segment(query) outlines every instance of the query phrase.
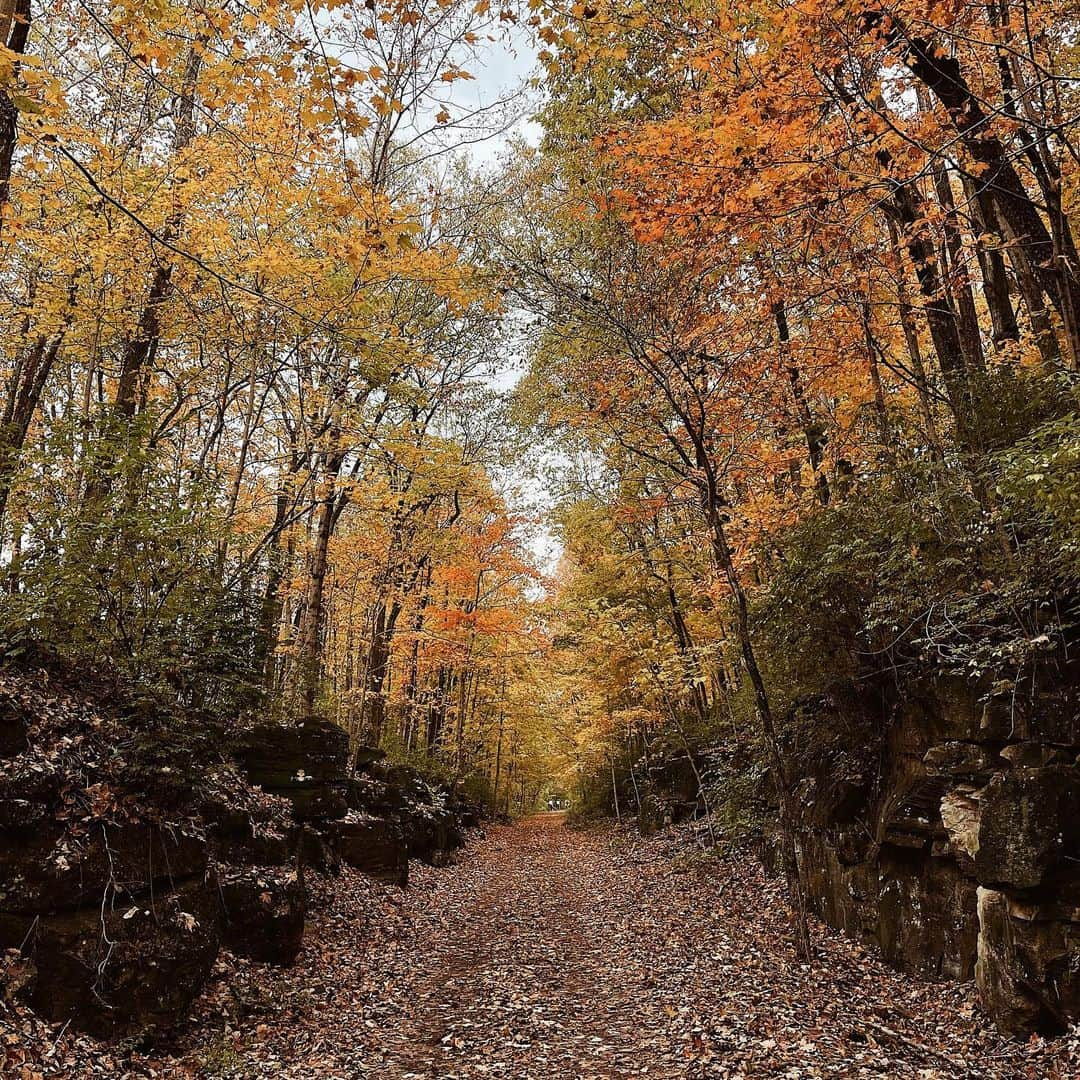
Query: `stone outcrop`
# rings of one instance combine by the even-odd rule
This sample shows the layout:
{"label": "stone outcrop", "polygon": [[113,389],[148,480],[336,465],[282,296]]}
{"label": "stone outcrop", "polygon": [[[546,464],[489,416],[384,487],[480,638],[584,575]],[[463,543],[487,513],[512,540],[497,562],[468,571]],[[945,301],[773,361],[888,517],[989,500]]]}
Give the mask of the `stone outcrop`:
{"label": "stone outcrop", "polygon": [[322,719],[311,719],[298,725],[263,724],[254,728],[239,741],[237,755],[250,781],[269,793],[286,797],[292,802],[294,816],[301,821],[331,820],[343,817],[348,809],[345,795],[348,779],[349,744],[347,734],[339,727]]}
{"label": "stone outcrop", "polygon": [[265,867],[224,869],[219,878],[220,919],[223,943],[232,952],[259,962],[281,965],[291,964],[299,952],[303,937],[306,896],[296,871]]}
{"label": "stone outcrop", "polygon": [[1058,1032],[1080,1015],[1080,670],[1076,665],[1048,664],[1013,693],[995,694],[989,681],[970,683],[951,677],[869,689],[841,688],[826,698],[804,703],[790,717],[792,732],[830,732],[802,759],[795,793],[800,815],[799,842],[811,904],[827,922],[878,946],[887,962],[925,976],[976,980],[983,1005],[1000,1028],[1011,1033]]}
{"label": "stone outcrop", "polygon": [[165,892],[180,882],[206,876],[208,861],[205,843],[200,838],[181,831],[142,821],[118,824],[103,821],[94,823],[81,835],[65,831],[60,823],[43,824],[17,838],[8,830],[9,842],[0,853],[0,909],[10,913],[33,913],[100,905],[103,897],[137,896],[154,891]]}
{"label": "stone outcrop", "polygon": [[443,864],[463,842],[462,819],[478,820],[476,808],[448,802],[445,793],[430,786],[416,770],[403,765],[386,765],[379,750],[362,747],[350,753],[346,734],[337,726],[316,720],[291,728],[264,724],[243,735],[237,752],[250,782],[291,802],[293,818],[304,828],[294,835],[307,864],[326,870],[344,863],[387,883],[405,886],[408,880],[409,857],[433,864]]}
{"label": "stone outcrop", "polygon": [[1009,772],[995,774],[983,790],[980,801],[979,842],[975,862],[976,875],[982,883],[1015,890],[1036,889],[1069,873],[1080,854],[1080,767],[1073,765],[1049,765],[1039,768],[1012,768]]}
{"label": "stone outcrop", "polygon": [[[176,726],[171,754],[163,731],[138,716],[101,715],[86,702],[50,688],[45,678],[33,680],[5,676],[0,683],[0,710],[22,735],[17,750],[0,763],[0,949],[20,949],[27,961],[20,979],[20,993],[45,1015],[104,1035],[164,1026],[187,1008],[210,972],[220,942],[215,871],[194,802],[192,782],[178,783],[177,769],[191,768],[193,756],[207,742]],[[162,717],[160,728],[171,727],[174,718]]]}
{"label": "stone outcrop", "polygon": [[69,1021],[100,1036],[166,1026],[185,1012],[209,975],[220,944],[213,881],[195,880],[159,894],[128,897],[96,907],[83,907],[46,914],[24,915],[0,914],[0,942],[5,947],[22,948],[31,959],[31,974],[22,991],[35,1010],[53,1021]]}
{"label": "stone outcrop", "polygon": [[359,815],[354,812],[335,824],[332,835],[337,852],[342,862],[386,883],[405,887],[409,878],[409,850],[401,827],[397,822],[383,818]]}
{"label": "stone outcrop", "polygon": [[141,702],[137,712],[116,695],[101,712],[84,692],[47,685],[48,675],[33,679],[0,672],[0,950],[16,950],[18,983],[0,991],[19,994],[44,1016],[103,1036],[167,1028],[185,1013],[211,971],[220,946],[259,963],[291,964],[302,947],[307,898],[305,873],[336,873],[344,863],[394,887],[407,885],[410,854],[435,862],[462,841],[457,810],[412,770],[381,765],[381,752],[362,748],[350,756],[347,734],[325,720],[296,725],[263,724],[234,736],[199,718],[158,714]]}
{"label": "stone outcrop", "polygon": [[10,699],[0,700],[0,759],[12,757],[22,752],[28,747],[27,730],[28,724],[26,718]]}
{"label": "stone outcrop", "polygon": [[349,805],[356,810],[377,817],[382,817],[395,824],[409,857],[434,865],[443,865],[464,842],[463,829],[476,824],[480,818],[478,809],[460,801],[448,800],[446,793],[433,788],[414,770],[405,766],[373,763],[365,774],[352,783],[348,793]]}

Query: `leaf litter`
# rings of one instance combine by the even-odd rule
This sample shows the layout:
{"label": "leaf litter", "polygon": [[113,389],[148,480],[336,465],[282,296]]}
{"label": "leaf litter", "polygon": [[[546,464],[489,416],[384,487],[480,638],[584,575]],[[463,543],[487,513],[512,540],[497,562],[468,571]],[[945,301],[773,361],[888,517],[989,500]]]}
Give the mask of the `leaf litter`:
{"label": "leaf litter", "polygon": [[44,1023],[10,1001],[0,1005],[0,1026],[12,1077],[196,1077],[352,1080],[554,1080],[871,1077],[1067,1080],[1080,1076],[1080,1040],[1076,1032],[1057,1040],[1005,1038],[980,1014],[971,984],[931,983],[889,968],[866,948],[815,923],[816,961],[808,966],[795,957],[780,883],[766,879],[749,853],[697,854],[689,830],[672,830],[648,840],[613,827],[583,830],[566,827],[559,815],[545,815],[478,833],[451,867],[414,867],[413,883],[405,893],[350,872],[318,883],[303,951],[292,969],[267,968],[224,954],[191,1019],[169,1044],[108,1046]]}

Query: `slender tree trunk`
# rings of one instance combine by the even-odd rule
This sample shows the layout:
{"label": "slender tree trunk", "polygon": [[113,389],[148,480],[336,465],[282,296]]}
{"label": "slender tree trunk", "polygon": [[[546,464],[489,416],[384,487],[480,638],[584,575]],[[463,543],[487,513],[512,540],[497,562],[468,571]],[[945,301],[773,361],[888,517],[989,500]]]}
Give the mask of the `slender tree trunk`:
{"label": "slender tree trunk", "polygon": [[696,650],[689,628],[684,617],[674,585],[672,565],[669,558],[665,558],[665,590],[671,615],[672,623],[680,653],[688,667],[691,678],[691,693],[695,711],[702,725],[707,724],[709,712],[709,701]]}
{"label": "slender tree trunk", "polygon": [[974,241],[982,279],[982,291],[991,319],[993,341],[998,346],[1019,340],[1019,330],[1009,294],[1009,283],[1005,262],[999,249],[995,246],[988,247],[985,237],[999,233],[992,200],[967,176],[962,176],[962,183],[970,214],[977,234]]}
{"label": "slender tree trunk", "polygon": [[[123,353],[114,406],[117,415],[129,418],[135,415],[140,385],[146,368],[155,353],[161,332],[160,314],[162,306],[172,294],[173,263],[163,262],[156,267],[136,331]],[[175,164],[193,142],[195,132],[194,111],[196,86],[202,65],[201,55],[193,47],[189,52],[182,88],[174,103],[174,129],[172,159]],[[171,241],[176,238],[183,227],[185,212],[180,202],[180,191],[184,181],[176,180],[174,190],[174,208],[163,230],[164,238]]]}
{"label": "slender tree trunk", "polygon": [[6,585],[9,594],[15,596],[20,592],[20,584],[22,560],[22,544],[23,528],[21,524],[15,524],[12,529],[11,550],[11,556],[8,568]]}
{"label": "slender tree trunk", "polygon": [[[100,521],[104,514],[104,505],[111,486],[110,474],[120,455],[119,439],[126,437],[131,421],[139,410],[140,401],[145,401],[146,379],[161,336],[161,310],[172,294],[173,263],[159,262],[152,273],[149,287],[134,333],[124,348],[110,417],[105,419],[103,443],[93,457],[82,499],[84,517]],[[182,86],[173,103],[175,123],[172,145],[172,162],[176,164],[193,141],[195,131],[194,114],[195,93],[202,62],[200,54],[192,47],[189,52]],[[173,189],[173,208],[162,230],[165,240],[175,240],[183,229],[185,213],[179,196],[185,180],[175,179]],[[138,498],[133,484],[129,490],[129,501]]]}
{"label": "slender tree trunk", "polygon": [[[233,473],[226,509],[227,517],[232,518],[238,504],[247,465],[256,412],[256,369],[255,360],[253,355],[250,371],[247,400],[245,408],[244,425],[237,461]],[[223,536],[218,545],[218,579],[224,578],[224,569],[228,553],[228,538]],[[223,389],[223,401],[225,396]]]}
{"label": "slender tree trunk", "polygon": [[734,601],[738,639],[771,763],[778,798],[780,823],[789,888],[792,899],[797,951],[808,962],[812,957],[807,912],[805,877],[800,860],[797,839],[797,820],[791,795],[791,779],[776,727],[770,702],[757,660],[750,632],[747,597],[738,576],[727,540],[714,479],[709,469],[707,487],[702,490],[702,506],[709,531],[711,549],[716,567],[723,574]]}
{"label": "slender tree trunk", "polygon": [[[1075,260],[1075,244],[1067,221],[1050,206],[1058,235],[1051,234],[1012,162],[1012,156],[1000,140],[977,95],[970,88],[958,60],[927,39],[910,35],[898,21],[892,18],[886,37],[888,44],[901,46],[905,66],[922,82],[946,110],[967,152],[983,169],[976,181],[990,192],[1011,245],[1022,245],[1036,281],[1060,316],[1065,332],[1068,354],[1074,367],[1080,357],[1080,281]],[[884,18],[878,13],[868,17],[871,26],[880,25]]]}
{"label": "slender tree trunk", "polygon": [[670,614],[670,622],[681,657],[686,667],[689,688],[695,711],[702,725],[708,722],[709,702],[705,681],[702,675],[699,657],[675,587],[674,570],[670,556],[660,539],[660,526],[658,516],[653,514],[653,532],[662,551],[663,575],[657,569],[645,537],[639,534],[633,542],[639,550],[649,574],[661,582]]}
{"label": "slender tree trunk", "polygon": [[385,684],[389,666],[392,643],[401,609],[401,601],[395,600],[389,603],[380,602],[376,612],[367,673],[365,700],[366,712],[365,737],[371,739],[371,744],[377,746],[382,738],[386,711]]}
{"label": "slender tree trunk", "polygon": [[428,714],[426,745],[426,752],[429,757],[433,756],[443,735],[447,711],[448,700],[452,689],[452,673],[443,665],[438,672],[436,684],[433,692]]}
{"label": "slender tree trunk", "polygon": [[13,374],[4,406],[3,418],[0,424],[0,523],[3,519],[14,481],[18,472],[26,440],[47,382],[59,353],[64,336],[62,331],[48,341],[42,337],[21,357]]}
{"label": "slender tree trunk", "polygon": [[948,278],[957,313],[957,321],[963,354],[970,373],[985,371],[985,357],[983,349],[979,322],[967,268],[962,236],[957,219],[957,212],[947,169],[943,166],[935,167],[933,176],[935,191],[944,216],[943,228],[948,265]]}
{"label": "slender tree trunk", "polygon": [[814,417],[806,398],[799,369],[792,359],[789,328],[785,306],[781,301],[773,305],[773,313],[778,333],[781,357],[787,369],[788,376],[807,447],[809,461],[813,472],[815,493],[822,506],[828,505],[830,496],[828,480],[822,468],[823,457],[827,439],[825,428]]}
{"label": "slender tree trunk", "polygon": [[[18,139],[18,111],[6,88],[0,90],[0,230],[2,230],[2,216],[10,198],[10,186],[14,154]],[[32,17],[30,0],[4,0],[0,7],[0,38],[11,53],[21,57],[25,52]],[[18,78],[18,66],[16,62],[12,72],[12,81]]]}
{"label": "slender tree trunk", "polygon": [[496,755],[495,759],[492,798],[493,807],[497,809],[498,805],[498,795],[501,772],[505,718],[505,709],[500,709],[498,722]]}
{"label": "slender tree trunk", "polygon": [[891,244],[899,264],[897,270],[897,294],[899,302],[899,317],[911,365],[911,374],[917,394],[927,436],[936,458],[941,461],[944,457],[944,448],[938,429],[929,387],[929,382],[913,314],[913,309],[908,296],[898,230],[892,216],[886,215]]}
{"label": "slender tree trunk", "polygon": [[933,249],[926,237],[921,222],[924,217],[922,205],[910,184],[893,181],[891,198],[884,208],[895,217],[899,227],[904,231],[906,245],[924,301],[925,314],[945,384],[946,393],[956,421],[958,440],[967,450],[977,449],[979,442],[976,416],[957,319],[941,279]]}
{"label": "slender tree trunk", "polygon": [[[299,676],[299,699],[303,717],[311,717],[314,713],[321,667],[321,643],[324,618],[324,596],[330,544],[334,524],[337,499],[336,482],[344,459],[339,452],[326,455],[322,482],[324,490],[317,503],[314,538],[309,558],[309,568],[298,660]],[[336,433],[331,432],[331,441],[335,441]]]}
{"label": "slender tree trunk", "polygon": [[874,335],[871,323],[871,307],[867,300],[861,304],[862,319],[866,344],[868,368],[873,394],[874,409],[878,428],[879,441],[882,449],[882,453],[894,477],[902,483],[903,479],[897,466],[893,432],[888,413],[877,357],[883,353]]}
{"label": "slender tree trunk", "polygon": [[1006,246],[1027,314],[1029,324],[1043,363],[1050,370],[1057,368],[1061,362],[1061,354],[1059,342],[1050,313],[1047,309],[1043,292],[1023,244],[1009,242]]}
{"label": "slender tree trunk", "polygon": [[634,749],[632,739],[628,732],[627,739],[627,753],[629,765],[629,769],[635,800],[635,810],[640,822],[641,814],[641,797],[634,764]]}
{"label": "slender tree trunk", "polygon": [[425,577],[421,593],[412,616],[410,656],[405,694],[406,724],[406,748],[411,752],[415,740],[419,711],[418,697],[419,679],[420,638],[424,625],[426,609],[430,599],[431,569],[429,564]]}

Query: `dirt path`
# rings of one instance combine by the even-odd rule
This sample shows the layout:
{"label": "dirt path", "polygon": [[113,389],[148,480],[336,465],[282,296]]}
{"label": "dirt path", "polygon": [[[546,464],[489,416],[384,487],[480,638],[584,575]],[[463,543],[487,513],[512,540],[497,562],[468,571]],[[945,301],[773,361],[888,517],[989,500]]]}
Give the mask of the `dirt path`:
{"label": "dirt path", "polygon": [[[346,895],[313,919],[299,965],[279,973],[229,961],[179,1062],[200,1076],[321,1080],[475,1080],[579,1080],[628,1077],[674,1078],[945,1077],[1043,1078],[1080,1076],[1077,1042],[1017,1044],[995,1034],[976,1011],[971,987],[926,984],[890,970],[843,937],[816,927],[820,958],[812,968],[796,962],[777,885],[764,880],[751,860],[688,857],[673,837],[641,842],[614,830],[583,832],[565,827],[560,815],[542,815],[514,826],[493,828],[451,868],[417,868],[407,893],[348,878]],[[235,998],[245,1006],[221,1031],[220,1005]]]}
{"label": "dirt path", "polygon": [[681,1070],[659,1068],[663,1059],[671,1065],[679,1054],[665,1030],[669,1027],[661,1005],[651,997],[653,979],[649,954],[638,950],[625,899],[625,883],[595,841],[565,828],[561,813],[530,818],[512,830],[498,830],[473,863],[437,889],[439,917],[416,942],[427,960],[423,969],[410,965],[400,974],[399,995],[405,1003],[404,1023],[386,1047],[388,1076],[445,1078],[499,1075],[517,1077],[602,1077],[683,1075]]}

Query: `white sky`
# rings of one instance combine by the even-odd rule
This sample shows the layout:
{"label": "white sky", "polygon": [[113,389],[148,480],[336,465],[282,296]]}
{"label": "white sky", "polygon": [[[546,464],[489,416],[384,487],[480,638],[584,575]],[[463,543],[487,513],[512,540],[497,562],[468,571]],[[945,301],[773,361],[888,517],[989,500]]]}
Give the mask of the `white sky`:
{"label": "white sky", "polygon": [[469,148],[470,157],[478,165],[494,164],[512,136],[523,136],[535,145],[540,135],[540,127],[530,118],[537,105],[538,93],[525,89],[529,79],[538,75],[538,60],[531,36],[521,29],[509,34],[508,39],[486,43],[480,63],[469,64],[469,72],[475,78],[458,83],[453,97],[465,107],[475,107],[499,99],[518,89],[525,91],[516,110],[519,114],[516,121],[509,130]]}
{"label": "white sky", "polygon": [[[487,43],[479,64],[475,61],[467,68],[475,78],[456,84],[454,98],[463,108],[477,107],[499,99],[518,89],[522,90],[512,125],[500,133],[466,148],[469,158],[477,168],[495,168],[513,138],[522,138],[534,145],[538,143],[542,132],[540,126],[531,118],[538,105],[540,94],[527,88],[528,80],[538,75],[538,61],[533,43],[526,31],[520,30],[510,34],[510,39]],[[531,514],[541,512],[552,504],[552,495],[542,478],[543,460],[522,463],[505,481],[505,493],[515,511]],[[525,361],[523,340],[511,338],[498,343],[506,352],[502,364],[492,380],[492,386],[503,392],[512,389],[522,376]],[[541,524],[532,535],[530,546],[542,571],[553,572],[562,550],[555,537]]]}

